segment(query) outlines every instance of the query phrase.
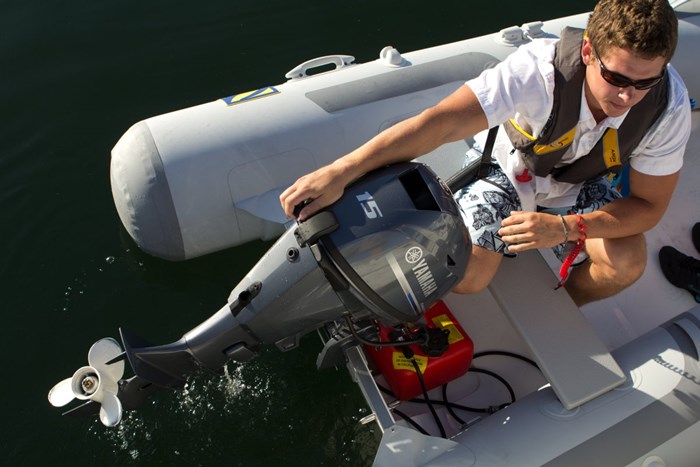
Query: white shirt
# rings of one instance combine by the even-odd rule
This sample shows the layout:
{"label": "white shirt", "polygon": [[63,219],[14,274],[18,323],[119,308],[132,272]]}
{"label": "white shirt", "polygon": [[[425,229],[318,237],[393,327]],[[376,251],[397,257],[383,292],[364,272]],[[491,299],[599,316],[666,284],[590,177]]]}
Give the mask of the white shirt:
{"label": "white shirt", "polygon": [[[521,47],[502,62],[466,83],[475,93],[487,118],[490,128],[503,123],[512,118],[532,129],[532,135],[538,135],[549,117],[553,105],[554,71],[553,61],[557,39],[537,39]],[[690,134],[691,123],[689,98],[684,83],[674,68],[669,65],[667,71],[670,81],[670,93],[667,108],[630,156],[630,164],[635,170],[648,175],[660,176],[672,174],[681,169],[686,143]],[[518,192],[523,210],[534,211],[538,205],[545,207],[561,207],[574,205],[582,184],[572,184],[556,181],[551,176],[543,177],[534,176],[530,182],[518,182],[514,175],[522,173],[525,167],[519,152],[515,152],[505,132],[500,130],[495,144],[493,155]],[[597,124],[588,106],[582,86],[581,95],[581,109],[574,140],[560,164],[570,163],[588,154],[607,128],[619,128],[627,114],[619,117],[607,118]]]}

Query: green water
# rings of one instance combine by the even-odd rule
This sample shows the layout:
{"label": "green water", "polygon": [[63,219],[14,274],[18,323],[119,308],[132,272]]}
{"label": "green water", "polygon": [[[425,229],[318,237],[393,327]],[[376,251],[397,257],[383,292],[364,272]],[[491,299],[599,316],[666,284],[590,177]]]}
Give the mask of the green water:
{"label": "green water", "polygon": [[112,203],[109,182],[109,150],[130,125],[147,117],[284,81],[284,73],[307,59],[327,54],[351,54],[360,62],[374,60],[383,46],[392,45],[405,52],[492,32],[503,27],[590,10],[594,2],[377,1],[359,0],[340,2],[313,0],[255,2],[248,0],[187,2],[179,0],[124,0],[84,1],[3,0],[0,4],[0,233],[3,250],[0,262],[2,329],[3,409],[0,456],[2,465],[109,465],[358,466],[370,464],[378,438],[377,428],[356,423],[368,413],[359,391],[345,371],[316,371],[314,362],[321,343],[312,335],[303,339],[301,349],[284,354],[269,348],[248,365],[229,364],[226,375],[199,375],[183,393],[163,393],[137,413],[129,413],[119,428],[105,428],[94,418],[65,418],[47,403],[48,388],[86,363],[87,350],[99,337],[116,336],[121,325],[159,344],[174,340],[222,306],[230,290],[268,247],[262,241],[185,263],[168,263],[142,254],[124,233]]}

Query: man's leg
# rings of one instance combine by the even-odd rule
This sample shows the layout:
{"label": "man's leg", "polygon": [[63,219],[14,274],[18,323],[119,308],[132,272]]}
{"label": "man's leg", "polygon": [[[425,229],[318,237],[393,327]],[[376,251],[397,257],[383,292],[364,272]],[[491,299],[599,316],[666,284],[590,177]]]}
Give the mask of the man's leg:
{"label": "man's leg", "polygon": [[647,260],[645,236],[641,235],[616,239],[586,239],[586,251],[590,259],[580,265],[573,268],[565,285],[566,289],[576,304],[580,306],[590,302],[612,296],[626,288],[639,279],[643,273]]}
{"label": "man's leg", "polygon": [[495,275],[503,257],[503,253],[497,253],[475,245],[472,245],[472,253],[467,266],[464,278],[453,288],[453,292],[465,294],[480,292],[487,287]]}
{"label": "man's leg", "polygon": [[[580,306],[587,303],[612,296],[626,288],[640,278],[646,265],[647,256],[646,251],[646,244],[643,234],[630,237],[611,239],[590,238],[586,240],[585,251],[590,259],[572,268],[565,287],[576,304]],[[581,214],[594,211],[611,202],[621,197],[620,193],[613,189],[606,178],[601,177],[597,179],[586,182],[579,193],[574,212]]]}
{"label": "man's leg", "polygon": [[487,176],[474,182],[455,194],[456,199],[460,207],[463,220],[470,233],[472,244],[472,253],[463,279],[452,291],[459,293],[476,293],[486,288],[495,275],[503,256],[510,254],[507,247],[498,234],[502,220],[510,215],[511,211],[520,209],[520,202],[516,191],[500,168],[494,164],[490,168]]}

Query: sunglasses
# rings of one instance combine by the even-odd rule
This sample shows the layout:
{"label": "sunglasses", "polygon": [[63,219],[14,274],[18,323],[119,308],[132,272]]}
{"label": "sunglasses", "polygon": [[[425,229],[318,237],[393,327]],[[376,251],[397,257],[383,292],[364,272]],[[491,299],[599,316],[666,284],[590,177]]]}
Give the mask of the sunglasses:
{"label": "sunglasses", "polygon": [[662,71],[662,74],[657,77],[638,80],[633,80],[621,74],[607,69],[594,49],[593,48],[593,53],[599,64],[601,75],[606,82],[616,87],[624,88],[632,85],[636,90],[647,90],[657,85],[663,78],[665,74],[665,67]]}

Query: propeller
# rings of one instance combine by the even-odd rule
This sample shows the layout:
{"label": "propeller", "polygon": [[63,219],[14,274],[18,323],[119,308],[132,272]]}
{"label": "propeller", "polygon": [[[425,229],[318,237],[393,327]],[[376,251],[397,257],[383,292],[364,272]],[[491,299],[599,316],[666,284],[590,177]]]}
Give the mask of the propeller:
{"label": "propeller", "polygon": [[107,426],[115,426],[120,422],[122,414],[122,404],[117,396],[118,390],[118,382],[124,374],[125,364],[123,358],[123,351],[117,340],[110,338],[104,338],[93,344],[88,353],[88,366],[84,366],[78,369],[71,378],[64,379],[57,384],[49,391],[48,400],[54,407],[61,407],[66,405],[76,398],[82,400],[93,401],[100,404],[99,416],[102,423]]}

